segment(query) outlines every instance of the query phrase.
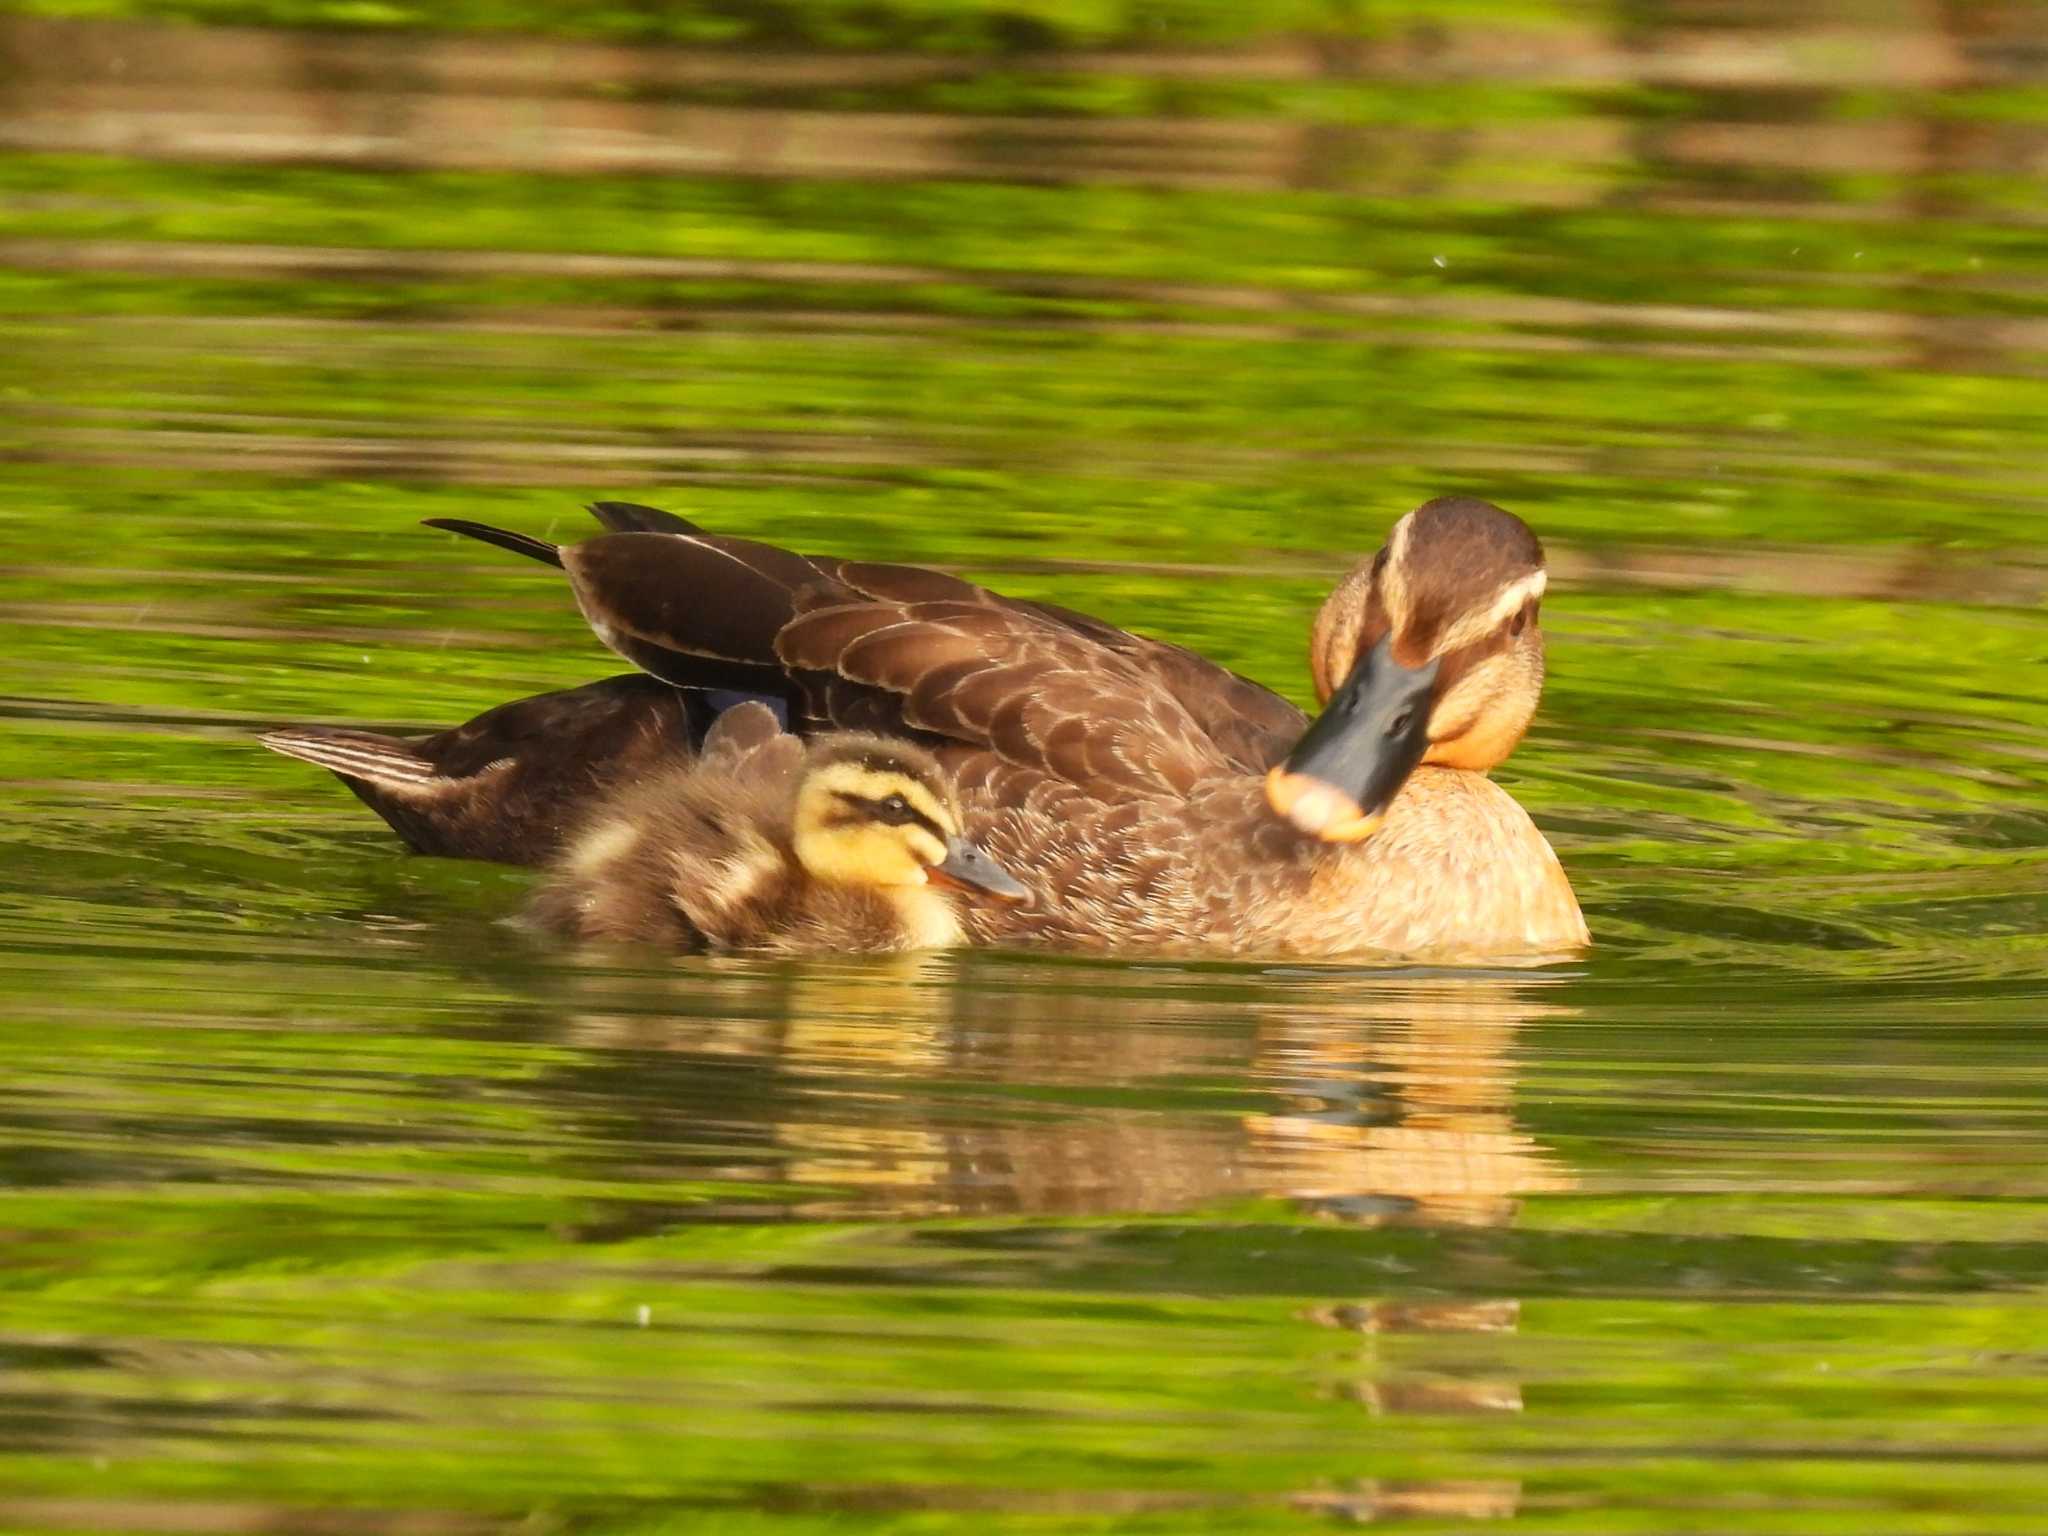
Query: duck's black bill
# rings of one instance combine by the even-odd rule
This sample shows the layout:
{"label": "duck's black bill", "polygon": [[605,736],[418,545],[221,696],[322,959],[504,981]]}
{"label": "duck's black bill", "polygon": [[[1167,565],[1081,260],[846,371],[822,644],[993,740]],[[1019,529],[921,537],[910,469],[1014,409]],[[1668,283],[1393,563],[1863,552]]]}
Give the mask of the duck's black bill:
{"label": "duck's black bill", "polygon": [[1389,636],[1365,654],[1285,760],[1267,775],[1267,797],[1274,810],[1303,832],[1328,842],[1355,842],[1370,836],[1381,825],[1386,809],[1428,749],[1427,729],[1438,664],[1435,659],[1416,669],[1394,660]]}
{"label": "duck's black bill", "polygon": [[929,876],[940,884],[1009,901],[1023,902],[1031,899],[1031,890],[1012,876],[976,845],[957,835],[947,839],[947,857],[928,871]]}

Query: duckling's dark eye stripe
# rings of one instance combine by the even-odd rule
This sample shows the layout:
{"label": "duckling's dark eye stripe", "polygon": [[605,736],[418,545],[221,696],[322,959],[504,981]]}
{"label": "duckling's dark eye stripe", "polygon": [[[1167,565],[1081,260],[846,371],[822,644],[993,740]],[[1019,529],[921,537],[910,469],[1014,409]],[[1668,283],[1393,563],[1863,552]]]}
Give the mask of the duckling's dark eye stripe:
{"label": "duckling's dark eye stripe", "polygon": [[888,804],[886,800],[901,798],[893,796],[882,799],[874,799],[846,791],[835,791],[840,801],[861,818],[880,822],[887,825],[917,825],[944,842],[947,834],[932,818],[905,802],[900,810]]}

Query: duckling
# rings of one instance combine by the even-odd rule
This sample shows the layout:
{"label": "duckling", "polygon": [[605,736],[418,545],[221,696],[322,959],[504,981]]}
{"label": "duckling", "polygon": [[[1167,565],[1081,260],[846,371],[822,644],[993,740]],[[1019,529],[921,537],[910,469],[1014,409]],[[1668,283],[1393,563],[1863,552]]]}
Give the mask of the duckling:
{"label": "duckling", "polygon": [[961,834],[962,816],[950,779],[931,754],[908,742],[845,732],[806,742],[786,733],[770,707],[750,701],[724,711],[706,737],[701,760],[632,783],[596,806],[553,865],[529,912],[535,925],[584,939],[779,952],[878,953],[962,944],[966,933],[950,892],[971,892],[1009,902],[1028,900],[1030,892]]}
{"label": "duckling", "polygon": [[591,798],[609,785],[693,757],[714,716],[711,699],[635,672],[498,706],[457,727],[415,739],[357,730],[310,726],[269,731],[259,741],[271,750],[329,769],[418,853],[534,865],[553,856]]}
{"label": "duckling", "polygon": [[1538,613],[1547,582],[1541,543],[1519,518],[1475,497],[1441,497],[1409,512],[1333,592],[1314,621],[1310,662],[1322,712],[1314,722],[1286,699],[1191,652],[1049,604],[1010,599],[938,571],[801,555],[632,508],[598,515],[614,531],[565,547],[471,523],[429,521],[559,567],[598,638],[648,672],[685,688],[736,688],[777,701],[800,736],[853,728],[927,745],[959,785],[968,833],[1039,892],[1033,905],[972,905],[964,918],[974,941],[1084,949],[1330,957],[1372,954],[1449,956],[1552,955],[1590,942],[1571,884],[1549,843],[1516,800],[1486,777],[1517,745],[1535,711],[1545,671]]}

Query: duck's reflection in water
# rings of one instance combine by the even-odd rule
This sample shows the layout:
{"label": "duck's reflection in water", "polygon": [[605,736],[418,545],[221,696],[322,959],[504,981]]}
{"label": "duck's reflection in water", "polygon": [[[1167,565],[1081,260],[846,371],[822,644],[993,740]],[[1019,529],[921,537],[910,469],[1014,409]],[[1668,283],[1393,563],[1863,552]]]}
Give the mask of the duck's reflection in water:
{"label": "duck's reflection in water", "polygon": [[1529,997],[1526,983],[1484,975],[1422,978],[1261,1013],[1251,1071],[1292,1100],[1286,1108],[1245,1117],[1256,1181],[1264,1192],[1285,1196],[1333,1214],[1367,1218],[1390,1214],[1437,1224],[1495,1225],[1508,1221],[1522,1195],[1570,1189],[1573,1183],[1554,1157],[1513,1123],[1513,1038],[1524,1023],[1555,1011]]}
{"label": "duck's reflection in water", "polygon": [[[1513,1120],[1513,1043],[1523,1024],[1559,1011],[1541,999],[1546,983],[1517,975],[1249,977],[1143,969],[1103,986],[1104,968],[968,964],[947,957],[905,957],[869,963],[772,966],[740,959],[699,960],[672,977],[594,968],[577,976],[565,1034],[589,1051],[578,1079],[610,1079],[649,1152],[677,1138],[702,1146],[706,1129],[747,1130],[747,1147],[772,1138],[780,1176],[798,1191],[795,1214],[829,1216],[1156,1214],[1247,1195],[1282,1198],[1328,1220],[1482,1226],[1505,1222],[1522,1196],[1572,1188],[1568,1172]],[[703,1121],[707,1093],[721,1112]]]}
{"label": "duck's reflection in water", "polygon": [[[1574,1182],[1558,1160],[1513,1121],[1515,1036],[1532,1019],[1556,1013],[1528,983],[1494,976],[1416,978],[1293,1007],[1261,1021],[1253,1069],[1294,1098],[1286,1109],[1245,1117],[1255,1177],[1263,1188],[1334,1220],[1474,1227],[1506,1225],[1525,1195],[1570,1189]],[[1478,1364],[1468,1350],[1447,1370],[1441,1350],[1403,1336],[1512,1334],[1520,1325],[1520,1303],[1513,1298],[1354,1298],[1307,1309],[1307,1321],[1358,1336],[1354,1371],[1333,1389],[1375,1414],[1461,1415],[1521,1412],[1522,1388],[1510,1373]],[[1475,1519],[1511,1517],[1520,1509],[1520,1484],[1512,1480],[1374,1481],[1301,1495],[1301,1505],[1353,1521],[1395,1518]]]}
{"label": "duck's reflection in water", "polygon": [[[772,1179],[790,1191],[783,1218],[896,1220],[1004,1216],[1154,1216],[1249,1200],[1286,1201],[1313,1226],[1422,1226],[1468,1230],[1508,1224],[1524,1196],[1573,1188],[1570,1172],[1514,1119],[1516,1037],[1530,1021],[1563,1013],[1540,974],[1285,973],[1028,963],[977,956],[780,966],[716,959],[667,976],[596,971],[578,977],[566,1032],[595,1071],[615,1071],[647,1166],[659,1164],[661,1146],[724,1144],[726,1176]],[[1338,1352],[1331,1392],[1377,1414],[1489,1414],[1521,1411],[1521,1390],[1492,1351],[1444,1347],[1517,1330],[1520,1304],[1509,1298],[1399,1298],[1337,1297],[1303,1308],[1304,1323],[1353,1336]],[[1377,1483],[1304,1495],[1304,1501],[1341,1516],[1495,1517],[1515,1512],[1514,1483]]]}

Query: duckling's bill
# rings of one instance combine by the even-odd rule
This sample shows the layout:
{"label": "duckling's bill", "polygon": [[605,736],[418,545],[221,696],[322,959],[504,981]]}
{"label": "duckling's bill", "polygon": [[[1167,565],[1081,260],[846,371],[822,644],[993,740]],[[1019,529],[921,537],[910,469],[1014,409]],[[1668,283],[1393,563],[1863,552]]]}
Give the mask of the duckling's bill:
{"label": "duckling's bill", "polygon": [[975,844],[957,834],[946,841],[947,854],[943,861],[926,869],[927,878],[934,883],[971,893],[985,895],[1012,902],[1029,902],[1032,896],[1031,890],[1013,877]]}
{"label": "duckling's bill", "polygon": [[1266,796],[1272,809],[1304,833],[1326,842],[1361,842],[1379,828],[1388,807],[1429,748],[1428,727],[1438,669],[1436,658],[1414,668],[1395,660],[1390,635],[1368,650],[1285,760],[1267,773]]}

